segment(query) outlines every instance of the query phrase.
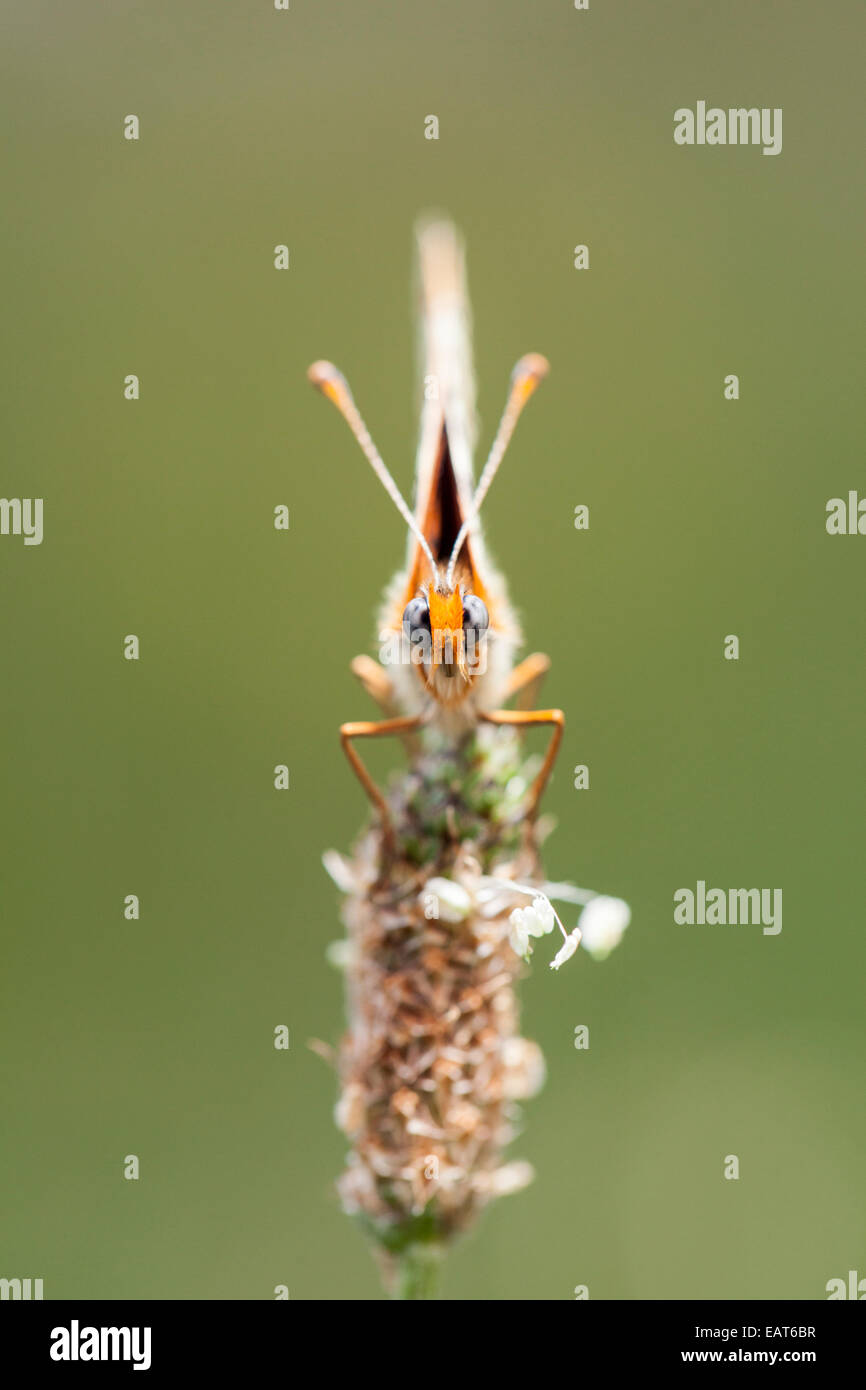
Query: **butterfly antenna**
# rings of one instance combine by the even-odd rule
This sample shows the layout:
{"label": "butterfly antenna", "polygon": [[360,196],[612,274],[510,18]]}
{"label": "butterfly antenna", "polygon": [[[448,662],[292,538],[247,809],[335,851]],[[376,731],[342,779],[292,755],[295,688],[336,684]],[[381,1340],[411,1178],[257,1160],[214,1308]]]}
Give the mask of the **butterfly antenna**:
{"label": "butterfly antenna", "polygon": [[431,548],[379,453],[358,410],[345,377],[334,365],[326,361],[317,361],[308,368],[307,376],[311,383],[331,401],[348,424],[354,436],[377,476],[409,528],[417,539],[430,563],[434,578],[438,581],[438,570]]}
{"label": "butterfly antenna", "polygon": [[457,559],[466,536],[477,518],[479,511],[502,460],[522,410],[548,372],[549,364],[546,358],[536,352],[526,355],[519,360],[512,373],[510,390],[494,441],[483,469],[468,513],[460,528],[450,555],[446,577],[446,586],[452,586]]}

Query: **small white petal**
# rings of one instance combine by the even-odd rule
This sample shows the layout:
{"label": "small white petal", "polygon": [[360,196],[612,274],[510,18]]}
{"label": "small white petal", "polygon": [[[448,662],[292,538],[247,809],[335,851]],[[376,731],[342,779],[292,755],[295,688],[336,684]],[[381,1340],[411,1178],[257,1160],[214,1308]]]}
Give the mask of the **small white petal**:
{"label": "small white petal", "polygon": [[541,929],[541,933],[546,934],[553,930],[555,923],[555,915],[552,905],[547,897],[539,894],[532,902],[532,909]]}
{"label": "small white petal", "polygon": [[526,1161],[517,1160],[499,1167],[490,1177],[490,1192],[496,1196],[510,1195],[523,1189],[533,1181],[535,1175],[532,1165]]}
{"label": "small white petal", "polygon": [[473,899],[466,889],[452,880],[436,877],[428,881],[419,897],[421,904],[426,907],[427,901],[432,897],[436,902],[439,918],[450,923],[455,923],[466,919],[473,909]]}
{"label": "small white petal", "polygon": [[354,891],[358,884],[357,876],[351,861],[346,858],[335,850],[331,849],[323,853],[322,862],[331,879],[342,892],[347,893]]}
{"label": "small white petal", "polygon": [[529,933],[526,924],[526,909],[516,908],[511,914],[509,920],[510,925],[509,942],[515,953],[525,959],[530,951]]}
{"label": "small white petal", "polygon": [[551,969],[558,970],[576,951],[581,939],[581,931],[576,927],[567,937],[559,951],[551,963]]}
{"label": "small white petal", "polygon": [[627,903],[620,899],[598,894],[585,906],[579,918],[579,924],[583,937],[584,948],[595,958],[602,959],[618,945],[631,919],[631,912]]}

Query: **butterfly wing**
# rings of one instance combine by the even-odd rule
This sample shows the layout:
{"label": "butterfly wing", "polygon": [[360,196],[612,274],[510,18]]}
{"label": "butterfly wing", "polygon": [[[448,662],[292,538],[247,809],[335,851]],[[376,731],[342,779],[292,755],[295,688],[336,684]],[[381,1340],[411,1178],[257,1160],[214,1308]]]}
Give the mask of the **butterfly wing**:
{"label": "butterfly wing", "polygon": [[444,428],[447,432],[452,465],[463,504],[468,505],[473,489],[472,460],[477,430],[470,316],[463,244],[453,223],[442,220],[425,220],[417,225],[417,276],[420,305],[419,320],[421,356],[425,395],[421,420],[421,433],[416,465],[416,503],[428,494]]}
{"label": "butterfly wing", "polygon": [[[475,388],[471,342],[471,324],[462,241],[451,221],[427,218],[416,228],[420,343],[423,389],[420,437],[416,461],[415,516],[438,561],[447,563],[456,535],[470,507],[474,489],[472,460],[476,434]],[[410,591],[430,578],[420,545],[410,537],[409,553]],[[473,528],[472,555],[477,560],[480,541],[477,528]]]}

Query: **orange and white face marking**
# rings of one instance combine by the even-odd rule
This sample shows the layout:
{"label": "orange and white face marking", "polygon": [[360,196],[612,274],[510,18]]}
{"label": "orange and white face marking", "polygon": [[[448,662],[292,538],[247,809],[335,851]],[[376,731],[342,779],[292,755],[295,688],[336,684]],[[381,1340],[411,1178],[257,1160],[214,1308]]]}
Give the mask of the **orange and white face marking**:
{"label": "orange and white face marking", "polygon": [[464,651],[463,610],[462,597],[459,588],[450,593],[439,593],[431,582],[428,592],[428,607],[432,640],[432,661],[442,667],[444,675],[449,679],[458,674],[465,683],[469,680]]}
{"label": "orange and white face marking", "polygon": [[486,606],[477,596],[468,594],[461,585],[449,591],[432,583],[426,589],[408,602],[402,616],[403,632],[409,643],[409,659],[424,689],[440,704],[450,706],[458,705],[467,697],[474,683],[486,670],[486,645],[489,616]]}

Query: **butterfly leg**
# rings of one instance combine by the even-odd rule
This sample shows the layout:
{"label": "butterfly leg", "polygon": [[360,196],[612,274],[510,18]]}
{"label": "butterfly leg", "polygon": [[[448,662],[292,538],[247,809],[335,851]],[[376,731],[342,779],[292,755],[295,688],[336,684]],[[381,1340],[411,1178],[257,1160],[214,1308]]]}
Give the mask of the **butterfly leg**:
{"label": "butterfly leg", "polygon": [[354,739],[406,734],[420,727],[422,720],[420,715],[392,718],[380,721],[361,721],[342,724],[340,731],[340,738],[343,749],[368,798],[380,817],[386,853],[394,849],[394,830],[386,800],[370,775],[353,745]]}
{"label": "butterfly leg", "polygon": [[551,665],[550,658],[542,653],[533,653],[520,662],[512,671],[508,680],[505,697],[507,699],[519,693],[518,708],[529,709],[537,700],[541,684]]}
{"label": "butterfly leg", "polygon": [[479,717],[486,722],[496,725],[523,728],[539,725],[550,725],[553,731],[542,766],[530,789],[527,806],[526,819],[530,822],[535,818],[539,802],[551,773],[561,744],[566,718],[560,709],[543,710],[500,710],[483,713]]}
{"label": "butterfly leg", "polygon": [[[392,718],[398,715],[400,707],[391,679],[379,663],[368,655],[362,654],[353,659],[349,667],[367,692],[379,706],[385,718]],[[409,757],[417,756],[419,745],[417,737],[411,732],[400,736]]]}
{"label": "butterfly leg", "polygon": [[392,717],[396,712],[396,701],[392,682],[380,664],[368,655],[363,654],[354,658],[350,665],[351,670],[367,692],[381,708],[386,717]]}

